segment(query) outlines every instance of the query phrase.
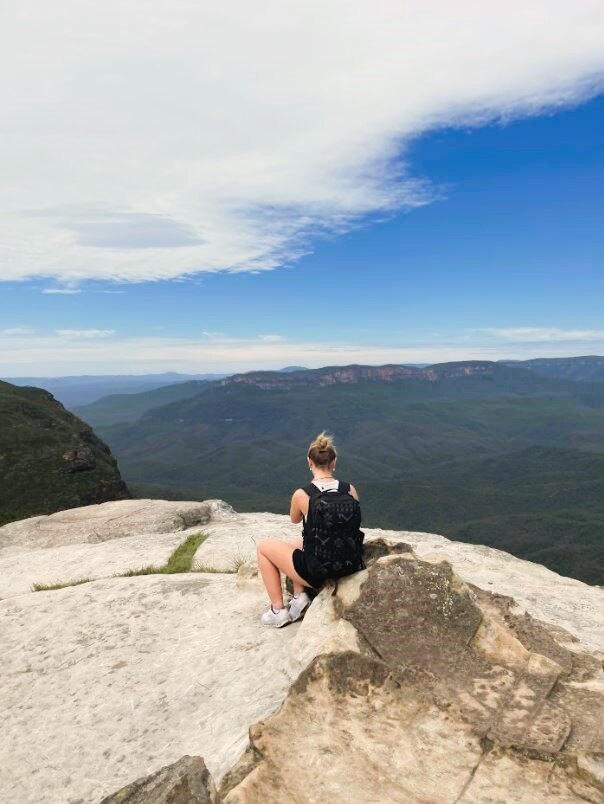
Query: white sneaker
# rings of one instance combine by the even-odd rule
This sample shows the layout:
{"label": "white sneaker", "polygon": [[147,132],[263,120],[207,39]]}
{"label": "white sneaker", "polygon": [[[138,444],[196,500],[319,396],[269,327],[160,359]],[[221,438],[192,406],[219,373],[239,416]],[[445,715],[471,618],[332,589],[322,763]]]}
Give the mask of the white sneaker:
{"label": "white sneaker", "polygon": [[311,601],[309,595],[305,592],[300,592],[299,594],[291,599],[289,606],[289,615],[290,623],[300,619],[304,614]]}
{"label": "white sneaker", "polygon": [[267,626],[282,627],[286,625],[290,622],[290,618],[288,608],[286,607],[275,611],[271,605],[268,611],[263,614],[261,618],[262,625]]}

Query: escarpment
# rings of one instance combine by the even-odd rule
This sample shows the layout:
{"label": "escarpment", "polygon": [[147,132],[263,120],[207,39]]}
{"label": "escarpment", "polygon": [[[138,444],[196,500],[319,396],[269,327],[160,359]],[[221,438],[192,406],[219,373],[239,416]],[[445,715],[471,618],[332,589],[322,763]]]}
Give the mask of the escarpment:
{"label": "escarpment", "polygon": [[116,460],[108,447],[92,430],[88,425],[69,412],[47,391],[37,388],[16,386],[0,381],[0,477],[0,525],[30,516],[49,514],[61,510],[114,500],[128,499],[131,495],[120,475]]}
{"label": "escarpment", "polygon": [[302,386],[328,386],[338,384],[354,384],[362,382],[384,382],[388,383],[411,380],[433,383],[438,381],[462,377],[476,377],[497,375],[505,375],[506,367],[491,361],[476,361],[437,364],[422,368],[411,365],[390,364],[381,366],[362,365],[332,366],[316,369],[303,369],[284,372],[272,371],[256,371],[233,375],[218,381],[216,386],[243,385],[255,386],[264,390],[279,389],[290,389]]}

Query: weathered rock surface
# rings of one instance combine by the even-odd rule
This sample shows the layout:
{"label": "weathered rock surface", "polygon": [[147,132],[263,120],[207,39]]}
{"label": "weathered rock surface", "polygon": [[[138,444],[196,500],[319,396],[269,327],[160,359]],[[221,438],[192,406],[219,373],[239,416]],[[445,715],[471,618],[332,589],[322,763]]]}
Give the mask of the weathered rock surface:
{"label": "weathered rock surface", "polygon": [[151,565],[162,566],[172,553],[191,533],[199,532],[199,527],[171,533],[145,534],[101,542],[94,544],[87,543],[28,551],[24,553],[9,552],[6,556],[0,550],[0,599],[31,592],[34,584],[46,585],[72,583],[83,578],[94,579],[106,578]]}
{"label": "weathered rock surface", "polygon": [[283,629],[261,628],[258,618],[266,608],[266,596],[258,590],[238,590],[234,575],[192,573],[107,579],[59,590],[20,595],[0,602],[2,622],[2,674],[0,703],[3,719],[0,746],[0,802],[62,804],[67,801],[96,802],[122,786],[186,755],[202,756],[217,782],[246,748],[249,725],[273,712],[282,703],[290,684],[287,665],[288,647],[299,625]]}
{"label": "weathered rock surface", "polygon": [[17,552],[71,544],[94,543],[143,534],[164,533],[178,531],[195,526],[208,524],[211,520],[234,516],[234,510],[221,500],[209,500],[201,502],[178,502],[146,499],[114,501],[61,511],[50,515],[39,516],[10,523],[0,528],[0,549],[4,555],[12,548]]}
{"label": "weathered rock surface", "polygon": [[[456,542],[436,534],[364,528],[367,543],[378,538],[408,544],[419,557],[429,560],[447,559],[461,579],[478,587],[512,597],[521,608],[537,618],[564,629],[578,641],[577,647],[604,651],[604,590],[571,578],[563,577],[540,565],[519,559],[507,553],[493,548]],[[302,526],[290,524],[289,517],[265,513],[244,513],[230,519],[212,522],[203,530],[211,535],[201,546],[195,556],[199,563],[224,568],[231,568],[235,562],[255,559],[255,543],[261,538],[293,539],[300,536]]]}
{"label": "weathered rock surface", "polygon": [[[495,550],[451,542],[433,534],[366,530],[369,569],[322,591],[302,621],[280,630],[261,628],[258,620],[267,603],[253,559],[256,541],[265,536],[290,540],[301,532],[286,516],[235,513],[217,501],[204,526],[190,525],[170,504],[192,510],[203,504],[130,501],[146,505],[147,517],[139,533],[141,510],[97,517],[93,532],[82,508],[81,528],[67,524],[67,544],[59,521],[39,542],[38,518],[20,523],[23,546],[14,530],[0,555],[0,579],[10,565],[14,596],[1,600],[2,642],[0,801],[94,802],[186,755],[202,758],[229,801],[440,802],[603,801],[602,670],[604,592]],[[198,564],[232,571],[235,561],[248,560],[237,575],[208,573],[105,579],[57,591],[34,593],[18,587],[19,572],[31,580],[46,565],[51,580],[102,574],[162,561],[194,529],[210,534],[195,556]],[[91,534],[105,534],[105,541],[89,542]],[[251,725],[251,748],[238,763],[247,745]]]}
{"label": "weathered rock surface", "polygon": [[[604,801],[604,676],[600,659],[592,655],[572,653],[557,642],[556,633],[525,615],[516,614],[511,600],[467,587],[446,563],[424,562],[409,552],[379,558],[369,569],[320,592],[297,635],[294,649],[307,640],[315,645],[316,656],[299,677],[278,714],[250,729],[251,748],[225,778],[221,793],[227,802],[418,802],[542,802]],[[289,734],[295,739],[296,751],[282,750]]]}
{"label": "weathered rock surface", "polygon": [[109,577],[149,565],[159,566],[165,562],[176,547],[190,535],[204,529],[209,522],[224,521],[237,518],[233,509],[221,500],[199,502],[176,502],[157,500],[124,500],[59,512],[49,516],[35,517],[6,525],[0,529],[0,599],[29,592],[33,584],[71,583],[82,578],[96,579]]}
{"label": "weathered rock surface", "polygon": [[[116,573],[150,564],[162,563],[178,543],[190,533],[201,530],[210,535],[196,553],[196,565],[229,571],[242,561],[255,560],[256,544],[263,537],[290,540],[300,536],[301,526],[292,524],[287,516],[264,513],[236,514],[222,501],[190,502],[173,502],[157,500],[135,500],[115,502],[66,511],[47,517],[36,517],[0,527],[0,598],[30,591],[31,583],[70,582],[82,577],[110,577]],[[604,651],[604,590],[557,574],[540,565],[518,559],[497,549],[451,541],[435,534],[365,528],[366,541],[381,538],[410,545],[418,556],[431,560],[445,558],[464,581],[514,598],[517,604],[533,616],[565,629],[578,641],[577,647]],[[41,548],[65,545],[56,552]],[[104,534],[105,542],[95,541]],[[18,556],[28,550],[29,556]]]}
{"label": "weathered rock surface", "polygon": [[126,786],[119,791],[103,799],[101,804],[213,804],[217,801],[215,786],[202,758],[186,756],[176,762],[147,777],[138,780]]}

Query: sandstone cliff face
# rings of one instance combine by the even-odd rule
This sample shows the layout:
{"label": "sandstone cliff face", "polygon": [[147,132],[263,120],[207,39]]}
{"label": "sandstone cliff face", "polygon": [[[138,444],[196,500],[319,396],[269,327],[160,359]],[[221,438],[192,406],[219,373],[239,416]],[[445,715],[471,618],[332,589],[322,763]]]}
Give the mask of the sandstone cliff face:
{"label": "sandstone cliff face", "polygon": [[[115,801],[181,801],[214,801],[214,789],[198,759],[157,771],[186,755],[203,758],[218,787],[218,800],[254,802],[478,802],[603,801],[604,592],[489,548],[454,543],[433,534],[367,530],[368,569],[319,593],[303,621],[280,630],[260,628],[259,617],[267,604],[253,559],[255,541],[265,536],[287,539],[300,533],[284,516],[236,513],[220,502],[171,504],[153,500],[114,502],[0,527],[0,614],[3,618],[3,679],[0,690],[5,732],[0,753],[0,800],[24,802],[98,801],[125,786]],[[198,573],[114,578],[114,572],[162,561],[189,534],[201,529],[209,535],[196,555]],[[30,581],[72,581],[84,575],[97,580],[56,591],[30,593]],[[44,528],[44,547],[34,536]]]}
{"label": "sandstone cliff face", "polygon": [[449,364],[439,364],[424,368],[393,364],[381,366],[367,366],[361,365],[339,366],[286,372],[266,371],[259,371],[233,375],[215,383],[219,386],[240,385],[249,385],[258,387],[264,390],[289,389],[301,386],[317,385],[322,386],[338,384],[352,384],[362,382],[393,382],[412,379],[433,382],[444,379],[495,374],[505,372],[504,367],[489,361],[466,361]]}

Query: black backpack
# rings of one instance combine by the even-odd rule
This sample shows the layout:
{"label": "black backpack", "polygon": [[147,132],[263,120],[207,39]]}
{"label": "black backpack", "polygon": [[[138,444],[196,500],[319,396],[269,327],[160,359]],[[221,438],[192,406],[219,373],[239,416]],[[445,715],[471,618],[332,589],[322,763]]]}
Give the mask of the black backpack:
{"label": "black backpack", "polygon": [[364,568],[363,555],[363,545],[364,533],[360,530],[361,518],[361,511],[359,503],[350,493],[350,484],[339,480],[338,491],[320,491],[313,482],[303,489],[309,496],[308,516],[304,519],[303,538],[303,547],[308,569],[317,580],[325,581],[329,578],[340,578]]}

